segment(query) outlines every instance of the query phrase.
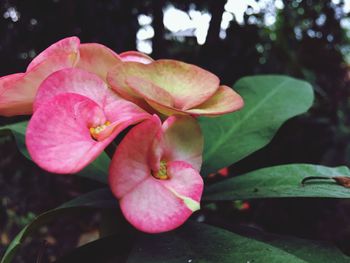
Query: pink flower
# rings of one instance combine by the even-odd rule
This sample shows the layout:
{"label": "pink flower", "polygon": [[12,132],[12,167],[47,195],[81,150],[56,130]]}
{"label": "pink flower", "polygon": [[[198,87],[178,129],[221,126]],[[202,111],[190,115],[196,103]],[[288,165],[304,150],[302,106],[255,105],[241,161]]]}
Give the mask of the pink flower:
{"label": "pink flower", "polygon": [[159,60],[144,64],[133,62],[117,63],[108,74],[107,80],[114,90],[124,98],[134,102],[146,109],[150,107],[163,114],[169,116],[173,114],[183,114],[213,116],[235,111],[243,107],[243,101],[241,97],[229,87],[220,84],[218,77],[211,73],[203,69],[193,65],[178,61],[172,60]]}
{"label": "pink flower", "polygon": [[9,116],[31,114],[33,110],[32,105],[37,89],[43,80],[52,73],[61,69],[75,67],[83,69],[96,74],[105,80],[109,69],[117,63],[121,61],[136,61],[144,63],[149,63],[154,60],[141,53],[133,51],[123,53],[119,55],[101,44],[93,43],[80,44],[79,38],[75,37],[70,37],[61,40],[55,43],[42,52],[29,64],[25,73],[19,73],[6,76],[0,78],[0,115]]}
{"label": "pink flower", "polygon": [[42,84],[37,93],[34,104],[35,111],[28,125],[26,135],[26,144],[31,157],[41,168],[56,173],[75,173],[82,169],[96,158],[113,139],[126,127],[151,117],[151,116],[134,104],[118,97],[101,78],[94,74],[81,69],[69,68],[52,73]]}
{"label": "pink flower", "polygon": [[120,201],[120,207],[127,220],[138,229],[145,232],[154,233],[169,231],[183,224],[193,212],[200,208],[200,201],[203,189],[203,181],[199,173],[202,160],[203,140],[199,126],[193,118],[188,116],[171,116],[162,125],[159,118],[155,114],[152,119],[146,120],[132,129],[125,137],[118,147],[111,163],[109,181],[113,193]]}

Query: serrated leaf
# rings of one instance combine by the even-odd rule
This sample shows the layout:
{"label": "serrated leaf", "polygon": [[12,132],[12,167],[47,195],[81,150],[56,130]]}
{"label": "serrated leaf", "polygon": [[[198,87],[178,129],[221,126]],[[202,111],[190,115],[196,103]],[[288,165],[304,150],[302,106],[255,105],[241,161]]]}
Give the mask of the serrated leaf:
{"label": "serrated leaf", "polygon": [[319,165],[303,164],[290,164],[285,165],[270,167],[257,170],[219,182],[210,186],[205,189],[203,200],[212,201],[221,201],[238,200],[261,198],[287,198],[303,197],[326,198],[350,198],[350,189],[337,184],[334,180],[314,180],[307,182],[303,185],[302,182],[304,178],[312,176],[330,177],[339,176],[343,176],[350,177],[350,170],[345,166],[334,168]]}
{"label": "serrated leaf", "polygon": [[255,76],[245,77],[237,81],[233,88],[244,98],[245,105],[242,110],[216,118],[207,118],[203,117],[199,119],[204,136],[205,144],[202,173],[205,175],[216,171],[240,160],[263,147],[270,142],[274,135],[284,122],[293,117],[304,113],[311,107],[313,100],[313,91],[311,86],[306,82],[285,76],[273,75]]}

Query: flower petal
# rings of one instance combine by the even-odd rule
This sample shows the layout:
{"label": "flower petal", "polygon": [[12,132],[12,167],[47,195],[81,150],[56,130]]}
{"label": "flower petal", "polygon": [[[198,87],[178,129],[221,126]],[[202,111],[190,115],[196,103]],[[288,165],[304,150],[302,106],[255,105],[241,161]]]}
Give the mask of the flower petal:
{"label": "flower petal", "polygon": [[183,201],[188,208],[194,212],[200,208],[200,201],[202,194],[204,185],[203,180],[198,171],[199,170],[194,169],[191,165],[186,162],[180,161],[173,162],[167,162],[167,173],[171,178],[168,180],[160,180],[159,182],[161,183],[174,194]]}
{"label": "flower petal", "polygon": [[3,110],[7,112],[6,116],[20,115],[27,114],[31,114],[33,110],[32,105],[38,88],[42,81],[48,76],[52,73],[56,71],[64,68],[71,67],[73,63],[71,57],[68,55],[52,56],[43,61],[39,64],[32,68],[31,70],[12,80],[4,83],[4,91],[1,95],[0,101],[5,100],[10,108],[6,108],[5,109],[6,105],[3,106]]}
{"label": "flower petal", "polygon": [[[47,101],[59,94],[66,93],[76,93],[88,97],[100,106],[104,111],[109,122],[119,122],[120,120],[131,121],[130,125],[142,120],[150,117],[150,114],[149,114],[136,105],[119,97],[116,93],[109,89],[105,82],[103,82],[101,78],[94,74],[81,69],[73,68],[68,68],[53,73],[42,83],[37,93],[34,104],[34,108],[35,110]],[[109,126],[107,130],[114,128]]]}
{"label": "flower petal", "polygon": [[128,86],[126,80],[127,77],[137,77],[149,81],[165,90],[169,92],[173,98],[175,106],[178,109],[185,110],[197,106],[213,95],[219,87],[219,79],[213,74],[196,66],[182,62],[173,60],[158,60],[148,64],[144,64],[132,62],[126,62],[117,64],[108,74],[108,81],[112,87],[120,94],[128,99],[131,97],[138,98],[139,96],[132,92]]}
{"label": "flower petal", "polygon": [[229,87],[227,86],[220,86],[217,92],[210,98],[205,102],[195,108],[185,111],[194,115],[215,116],[224,114],[232,112],[240,109],[244,106],[244,102],[241,96]]}
{"label": "flower petal", "polygon": [[159,180],[152,177],[148,177],[139,184],[130,192],[125,195],[120,201],[120,206],[123,213],[126,218],[133,226],[142,231],[149,233],[158,233],[172,230],[183,224],[189,217],[192,213],[192,210],[188,208],[184,202],[160,183]]}
{"label": "flower petal", "polygon": [[52,56],[63,55],[70,55],[73,61],[77,59],[78,54],[79,50],[80,41],[78,37],[69,37],[61,40],[53,44],[43,51],[33,59],[29,65],[28,64],[27,71],[29,71],[33,69],[33,68],[48,58]]}
{"label": "flower petal", "polygon": [[188,113],[186,111],[177,109],[173,107],[167,106],[155,101],[155,100],[150,99],[146,99],[147,104],[155,110],[160,113],[166,116],[179,115],[188,115]]}
{"label": "flower petal", "polygon": [[135,51],[125,51],[127,52],[120,53],[119,56],[123,62],[137,62],[145,64],[148,64],[154,61],[152,58],[143,53]]}
{"label": "flower petal", "polygon": [[76,66],[77,67],[88,71],[96,74],[104,80],[106,80],[107,72],[117,63],[121,61],[118,55],[113,51],[107,47],[103,45],[95,43],[88,43],[84,44],[81,44],[79,49],[80,53],[80,57],[79,61]]}
{"label": "flower petal", "polygon": [[165,90],[161,88],[149,81],[141,78],[135,77],[126,77],[126,82],[133,92],[134,92],[142,98],[154,101],[158,101],[163,105],[170,107],[174,107],[174,103],[171,94]]}
{"label": "flower petal", "polygon": [[120,98],[116,99],[112,101],[109,96],[106,104],[104,108],[105,114],[108,120],[112,122],[118,121],[121,120],[131,120],[133,125],[141,120],[149,119],[153,116],[151,115],[133,103]]}
{"label": "flower petal", "polygon": [[9,88],[13,82],[22,77],[25,73],[16,73],[18,74],[13,74],[0,78],[0,115],[7,116],[17,115],[17,113],[29,114],[31,111],[31,101],[29,104],[25,103],[25,99],[22,94],[14,92]]}
{"label": "flower petal", "polygon": [[76,68],[66,68],[53,73],[43,81],[38,90],[35,98],[34,105],[34,111],[41,105],[55,96],[62,93],[74,93],[86,96],[95,102],[103,108],[106,102],[106,97],[116,99],[120,99],[114,92],[110,90],[105,82],[101,78],[94,74],[84,70]]}
{"label": "flower petal", "polygon": [[149,65],[154,65],[154,73],[157,77],[155,83],[169,92],[173,96],[175,103],[175,107],[178,109],[185,110],[193,107],[203,102],[215,93],[219,85],[219,79],[213,74],[197,66],[174,60],[159,60]]}
{"label": "flower petal", "polygon": [[120,95],[124,98],[135,103],[139,105],[139,102],[142,103],[142,97],[129,88],[126,82],[126,78],[129,76],[135,76],[139,77],[136,73],[132,73],[132,71],[131,66],[125,66],[123,65],[136,64],[140,64],[136,62],[123,62],[121,61],[112,68],[110,70],[107,75],[107,83]]}
{"label": "flower petal", "polygon": [[160,120],[157,116],[153,116],[150,120],[145,121],[131,129],[119,145],[112,159],[109,174],[109,184],[116,197],[120,199],[148,177],[150,177],[150,169],[148,163],[148,154],[154,138],[161,126]]}
{"label": "flower petal", "polygon": [[[156,115],[151,119],[145,121],[132,129],[125,137],[118,147],[111,163],[109,181],[112,191],[119,200],[121,209],[127,220],[139,230],[150,233],[158,233],[172,230],[184,223],[193,212],[199,208],[199,204],[203,188],[203,181],[197,170],[193,168],[190,164],[181,161],[167,162],[167,173],[169,176],[169,180],[160,180],[153,177],[151,173],[151,168],[149,162],[149,156],[153,150],[158,150],[151,147],[163,131],[167,133],[165,141],[171,137],[178,127],[173,122],[178,121],[181,125],[194,125],[187,120],[172,118],[169,118],[162,127],[159,119]],[[179,138],[175,137],[174,145]]]}
{"label": "flower petal", "polygon": [[[37,109],[29,122],[26,134],[26,142],[28,150],[34,162],[44,169],[51,172],[66,174],[78,172],[95,159],[114,138],[125,128],[135,121],[132,117],[128,120],[115,117],[114,121],[110,126],[114,128],[101,140],[94,140],[91,135],[89,128],[99,126],[105,124],[107,120],[102,108],[96,103],[87,97],[71,93],[64,93],[56,96],[46,102]],[[118,112],[113,113],[118,117]]]}
{"label": "flower petal", "polygon": [[26,136],[26,144],[33,161],[45,170],[56,173],[74,173],[80,170],[99,155],[106,144],[97,142],[90,135],[89,127],[97,126],[105,123],[106,119],[102,110],[96,103],[86,97],[76,94],[65,93],[59,95],[48,101],[34,113],[28,125]]}
{"label": "flower petal", "polygon": [[196,120],[189,116],[172,116],[165,120],[162,126],[162,130],[157,134],[157,138],[154,142],[152,152],[158,156],[153,157],[152,164],[152,170],[157,170],[160,168],[155,166],[160,163],[160,159],[167,161],[184,161],[193,166],[193,168],[199,171],[202,163],[202,156],[204,140],[199,126]]}
{"label": "flower petal", "polygon": [[109,102],[104,108],[105,115],[108,121],[112,123],[106,129],[96,136],[96,140],[102,140],[109,136],[114,130],[116,125],[119,126],[127,127],[131,125],[135,125],[141,121],[152,118],[152,115],[151,115],[133,103],[120,98],[119,98]]}

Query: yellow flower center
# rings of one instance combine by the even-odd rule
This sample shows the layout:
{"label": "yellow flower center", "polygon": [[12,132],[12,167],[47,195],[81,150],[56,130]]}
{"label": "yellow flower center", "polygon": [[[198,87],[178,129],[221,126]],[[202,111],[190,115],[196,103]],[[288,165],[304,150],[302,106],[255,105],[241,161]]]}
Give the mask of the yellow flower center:
{"label": "yellow flower center", "polygon": [[169,179],[169,176],[167,174],[167,168],[166,161],[162,160],[161,162],[160,160],[160,166],[159,170],[155,173],[152,173],[152,175],[156,178],[161,180],[165,180]]}
{"label": "yellow flower center", "polygon": [[91,127],[90,130],[89,128],[91,136],[95,139],[97,139],[97,135],[106,129],[111,123],[108,121],[107,121],[103,124],[95,127]]}

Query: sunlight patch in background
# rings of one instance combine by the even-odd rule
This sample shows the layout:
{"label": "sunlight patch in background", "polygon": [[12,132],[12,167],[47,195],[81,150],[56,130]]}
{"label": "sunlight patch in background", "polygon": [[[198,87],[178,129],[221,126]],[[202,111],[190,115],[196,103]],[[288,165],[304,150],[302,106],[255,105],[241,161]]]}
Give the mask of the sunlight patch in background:
{"label": "sunlight patch in background", "polygon": [[144,14],[140,14],[138,17],[138,22],[140,27],[137,33],[136,38],[136,49],[140,51],[147,54],[151,54],[152,52],[152,44],[151,39],[153,38],[154,34],[154,30],[151,24],[153,20],[154,19],[150,16]]}
{"label": "sunlight patch in background", "polygon": [[164,20],[163,20],[165,28],[169,30],[171,33],[170,37],[183,37],[187,36],[188,37],[192,36],[196,37],[198,44],[203,45],[205,42],[211,18],[211,14],[205,11],[201,11],[197,10],[192,6],[187,13],[183,11],[178,9],[171,5],[169,5],[164,11]]}
{"label": "sunlight patch in background", "polygon": [[[205,43],[211,19],[211,15],[209,12],[196,9],[194,5],[190,7],[188,12],[178,9],[170,4],[164,9],[164,17],[163,21],[165,28],[170,32],[166,36],[167,39],[175,39],[178,41],[184,41],[185,37],[194,37],[199,45],[203,45]],[[257,14],[263,10],[265,11],[264,23],[268,26],[273,25],[276,19],[276,9],[280,9],[284,8],[282,0],[262,0],[258,1],[252,0],[242,1],[232,0],[228,0],[225,6],[225,10],[222,17],[221,25],[220,38],[224,39],[226,36],[226,31],[229,26],[231,21],[236,20],[238,24],[244,24],[244,14],[246,11],[250,14]],[[142,52],[149,54],[152,54],[152,39],[154,36],[154,30],[152,26],[152,17],[142,13],[138,18],[140,28],[137,34],[137,49]],[[255,19],[250,19],[247,23],[256,23]]]}
{"label": "sunlight patch in background", "polygon": [[[240,25],[249,24],[253,24],[271,27],[275,25],[278,10],[284,9],[283,0],[228,0],[225,5],[223,15],[222,15],[220,36],[221,40],[226,38],[226,31],[229,27],[231,22],[235,21]],[[181,42],[185,41],[187,37],[194,37],[199,45],[205,44],[206,39],[211,19],[211,15],[208,11],[196,9],[195,5],[191,5],[188,12],[181,10],[170,4],[163,10],[164,17],[163,22],[166,29],[168,30],[165,36],[166,40],[175,40]],[[148,54],[152,54],[152,39],[154,36],[154,30],[152,26],[152,17],[142,13],[138,18],[139,25],[140,27],[137,34],[137,50]],[[340,0],[332,0],[335,11],[335,15],[339,15],[350,12],[350,0],[344,0],[344,7],[336,7],[340,2]],[[350,18],[344,18],[340,20],[343,29],[347,30],[348,37],[350,37]],[[322,37],[318,31],[308,30],[307,35],[312,38]],[[316,20],[316,24],[320,26],[325,23],[325,15],[321,14],[319,18]],[[296,27],[293,29],[298,40],[302,38],[302,32],[300,28]],[[257,18],[257,14],[263,14],[262,20]],[[332,36],[327,36],[327,40],[332,41]],[[295,4],[299,4],[298,0]]]}

